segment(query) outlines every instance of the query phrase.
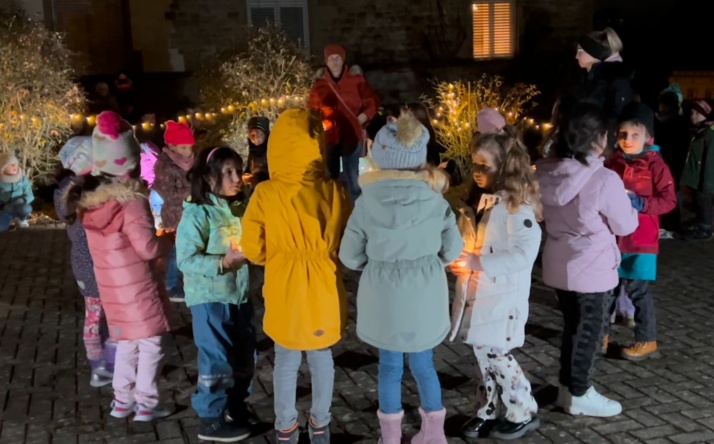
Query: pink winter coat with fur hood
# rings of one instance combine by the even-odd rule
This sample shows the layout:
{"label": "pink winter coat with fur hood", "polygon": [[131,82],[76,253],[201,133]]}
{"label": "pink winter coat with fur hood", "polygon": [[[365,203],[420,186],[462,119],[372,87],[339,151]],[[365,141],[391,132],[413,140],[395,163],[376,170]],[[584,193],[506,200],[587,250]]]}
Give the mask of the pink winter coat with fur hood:
{"label": "pink winter coat with fur hood", "polygon": [[84,193],[79,203],[81,221],[86,231],[102,304],[105,311],[111,337],[116,340],[132,340],[150,338],[170,331],[167,313],[168,299],[155,269],[156,259],[167,253],[170,244],[157,237],[145,190],[138,179],[117,179],[116,182],[102,185],[92,192]]}

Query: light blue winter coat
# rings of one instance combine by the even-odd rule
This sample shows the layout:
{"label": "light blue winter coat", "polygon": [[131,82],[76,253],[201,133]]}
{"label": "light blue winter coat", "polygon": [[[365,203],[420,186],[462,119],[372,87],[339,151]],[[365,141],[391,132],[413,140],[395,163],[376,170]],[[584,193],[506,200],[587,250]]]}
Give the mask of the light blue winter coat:
{"label": "light blue winter coat", "polygon": [[441,193],[447,182],[445,175],[437,168],[418,171],[379,170],[368,172],[359,177],[363,195],[357,200],[342,240],[339,256],[344,265],[353,270],[364,270],[360,280],[357,298],[357,334],[362,341],[382,349],[406,353],[419,352],[431,349],[443,341],[450,329],[448,286],[445,267],[461,254],[463,243],[454,215]]}
{"label": "light blue winter coat", "polygon": [[240,218],[245,210],[245,202],[228,206],[228,202],[211,194],[210,198],[214,205],[198,205],[188,201],[184,202],[184,211],[177,230],[176,243],[178,268],[184,273],[184,287],[186,303],[190,306],[206,303],[222,303],[241,304],[247,301],[249,277],[247,264],[235,269],[224,270],[222,266],[223,256],[229,251],[231,244],[239,245],[242,234]]}
{"label": "light blue winter coat", "polygon": [[22,176],[17,182],[11,183],[0,181],[0,211],[4,207],[8,207],[8,211],[12,207],[32,204],[34,200],[34,195],[32,191],[32,187],[26,176]]}

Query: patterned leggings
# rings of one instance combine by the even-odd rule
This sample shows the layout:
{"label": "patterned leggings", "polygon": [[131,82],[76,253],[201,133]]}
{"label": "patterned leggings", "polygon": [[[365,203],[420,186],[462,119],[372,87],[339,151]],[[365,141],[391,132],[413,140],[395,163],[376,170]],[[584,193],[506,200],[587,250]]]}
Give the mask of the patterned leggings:
{"label": "patterned leggings", "polygon": [[499,415],[499,407],[506,410],[505,419],[510,422],[517,423],[525,422],[537,413],[538,405],[532,395],[531,386],[515,358],[509,351],[488,347],[473,346],[477,360],[481,383],[478,388],[477,401],[477,416],[482,419],[496,419]]}
{"label": "patterned leggings", "polygon": [[88,361],[99,361],[103,359],[103,346],[104,338],[102,334],[102,324],[106,322],[100,298],[96,297],[85,297],[85,317],[83,333],[83,339],[87,354]]}

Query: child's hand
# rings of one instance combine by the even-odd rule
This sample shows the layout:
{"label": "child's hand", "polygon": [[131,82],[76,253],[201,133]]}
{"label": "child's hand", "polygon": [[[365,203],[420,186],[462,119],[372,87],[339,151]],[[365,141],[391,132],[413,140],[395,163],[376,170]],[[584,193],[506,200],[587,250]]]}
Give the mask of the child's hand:
{"label": "child's hand", "polygon": [[234,248],[232,245],[227,254],[223,258],[222,264],[224,269],[229,269],[240,264],[241,263],[246,260],[245,255],[240,247]]}
{"label": "child's hand", "polygon": [[644,198],[635,194],[631,192],[628,192],[628,197],[630,198],[631,204],[634,209],[639,212],[643,211],[645,202],[644,203]]}
{"label": "child's hand", "polygon": [[454,263],[468,270],[477,271],[483,271],[480,256],[472,253],[463,252],[461,256]]}

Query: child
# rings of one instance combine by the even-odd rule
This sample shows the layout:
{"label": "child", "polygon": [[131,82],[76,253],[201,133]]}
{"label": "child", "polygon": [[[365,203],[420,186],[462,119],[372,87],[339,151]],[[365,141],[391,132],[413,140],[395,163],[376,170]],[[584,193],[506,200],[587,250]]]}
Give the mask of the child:
{"label": "child", "polygon": [[[193,147],[195,143],[193,132],[187,124],[167,121],[164,138],[167,146],[159,157],[155,165],[155,177],[153,187],[163,201],[161,208],[161,221],[164,229],[170,232],[176,232],[183,210],[183,202],[189,196],[191,188],[187,175],[194,162],[194,156]],[[166,285],[171,302],[182,302],[184,298],[184,293],[181,273],[176,265],[176,248],[174,247],[171,251],[166,263]]]}
{"label": "child", "polygon": [[248,164],[246,168],[244,180],[253,187],[269,178],[267,159],[267,151],[268,141],[270,134],[270,121],[265,117],[252,117],[248,123],[249,135],[248,139],[249,151]]}
{"label": "child", "polygon": [[275,366],[273,374],[276,437],[279,443],[297,443],[299,437],[298,414],[295,407],[298,371],[302,360],[302,351],[306,352],[312,380],[312,403],[309,422],[310,439],[313,444],[330,443],[329,423],[334,381],[334,365],[330,347],[340,340],[346,322],[347,306],[337,253],[350,208],[347,196],[341,185],[325,177],[321,149],[325,141],[320,117],[317,113],[304,110],[290,109],[281,114],[273,128],[268,150],[268,160],[271,178],[255,189],[243,220],[242,246],[246,257],[255,264],[265,266],[265,285],[263,290],[265,302],[264,331],[275,343]]}
{"label": "child", "polygon": [[8,230],[13,220],[17,219],[19,228],[28,228],[29,224],[27,220],[32,211],[31,203],[34,199],[31,184],[20,168],[18,160],[14,154],[10,153],[4,153],[0,155],[0,233]]}
{"label": "child", "polygon": [[[622,357],[629,360],[637,361],[647,358],[657,351],[654,298],[648,284],[656,279],[656,264],[659,247],[659,216],[666,214],[677,206],[677,199],[673,180],[669,169],[659,153],[659,147],[652,144],[654,133],[654,113],[648,106],[637,102],[633,102],[624,108],[619,118],[618,141],[618,148],[608,162],[608,168],[616,172],[623,181],[633,208],[639,212],[637,229],[630,235],[618,238],[618,244],[622,257],[619,272],[620,281],[619,286],[627,292],[635,308],[635,344],[631,347],[622,349]],[[609,337],[605,336],[603,348],[607,347]]]}
{"label": "child", "polygon": [[387,124],[377,135],[372,150],[372,160],[378,169],[362,175],[360,181],[363,191],[350,218],[340,249],[340,260],[348,269],[363,270],[357,296],[357,334],[361,340],[379,349],[379,370],[378,383],[381,436],[383,444],[397,444],[401,442],[401,422],[404,415],[401,400],[401,388],[405,353],[408,357],[411,371],[417,381],[422,405],[419,410],[423,427],[412,443],[446,443],[443,426],[446,414],[441,398],[441,388],[433,361],[433,348],[443,341],[449,330],[449,300],[447,279],[444,267],[457,258],[464,246],[454,216],[442,194],[448,186],[448,176],[439,169],[426,168],[427,157],[428,131],[411,113],[403,113],[396,123]]}
{"label": "child", "polygon": [[149,198],[150,205],[155,224],[157,230],[163,228],[161,217],[161,209],[163,205],[163,201],[159,194],[152,188],[155,180],[155,165],[159,157],[160,151],[156,145],[149,141],[140,143],[141,151],[140,159],[141,171],[141,177],[145,182],[150,191]]}
{"label": "child", "polygon": [[[186,300],[193,318],[194,340],[198,349],[198,386],[191,403],[201,419],[198,436],[200,440],[227,442],[238,441],[250,436],[245,400],[248,396],[253,373],[256,335],[252,322],[253,309],[247,298],[249,278],[245,257],[238,247],[242,233],[240,218],[244,214],[246,204],[242,189],[242,159],[235,151],[227,147],[202,150],[190,174],[192,184],[190,197],[184,204],[184,213],[178,228],[176,243],[178,265],[184,276]],[[228,422],[226,415],[233,420]]]}
{"label": "child", "polygon": [[[450,266],[457,276],[456,294],[452,310],[452,325],[451,340],[460,340],[473,347],[481,377],[476,416],[463,426],[463,435],[468,438],[491,437],[499,439],[516,439],[539,427],[540,422],[536,415],[538,406],[532,395],[530,383],[512,354],[514,348],[524,346],[532,268],[540,246],[541,232],[538,222],[542,212],[539,189],[532,170],[527,149],[514,135],[494,134],[474,137],[471,149],[476,193],[472,193],[472,199],[460,208],[459,226],[465,245],[462,258]],[[499,419],[499,410],[505,410],[505,419]]]}
{"label": "child", "polygon": [[582,103],[572,106],[561,123],[551,157],[538,161],[536,173],[541,187],[544,217],[547,234],[543,254],[543,280],[546,285],[555,288],[564,320],[564,328],[561,349],[558,405],[570,414],[603,417],[618,416],[622,410],[620,403],[600,395],[593,386],[592,381],[596,360],[602,345],[613,297],[613,290],[618,284],[617,268],[621,259],[615,236],[627,236],[637,228],[638,214],[631,204],[621,180],[616,173],[605,168],[601,156],[607,146],[607,119],[596,104]]}
{"label": "child", "polygon": [[712,221],[714,217],[714,208],[712,202],[714,195],[714,156],[712,152],[714,148],[714,116],[711,105],[706,100],[698,100],[692,104],[691,119],[693,126],[693,135],[680,185],[688,188],[694,192],[697,217],[697,224],[687,237],[691,240],[708,240],[712,238]]}
{"label": "child", "polygon": [[103,112],[97,118],[97,124],[92,137],[92,176],[79,176],[67,196],[67,220],[70,224],[79,218],[86,231],[102,304],[105,310],[111,337],[118,342],[113,380],[114,398],[110,415],[116,418],[125,418],[136,412],[134,421],[147,421],[168,416],[172,412],[160,405],[157,385],[163,353],[161,344],[163,335],[170,330],[165,297],[153,264],[170,246],[156,236],[144,185],[138,177],[140,148],[129,123],[113,112]]}
{"label": "child", "polygon": [[66,216],[66,193],[76,182],[77,177],[88,174],[92,171],[91,149],[91,137],[73,137],[60,150],[59,155],[63,169],[57,176],[58,187],[54,193],[54,203],[58,219],[65,223],[71,243],[71,262],[72,270],[85,303],[85,316],[83,332],[83,339],[91,371],[90,386],[101,387],[112,383],[116,343],[108,338],[105,315],[103,310],[95,276],[92,259],[87,242],[86,232],[79,222],[67,223]]}

